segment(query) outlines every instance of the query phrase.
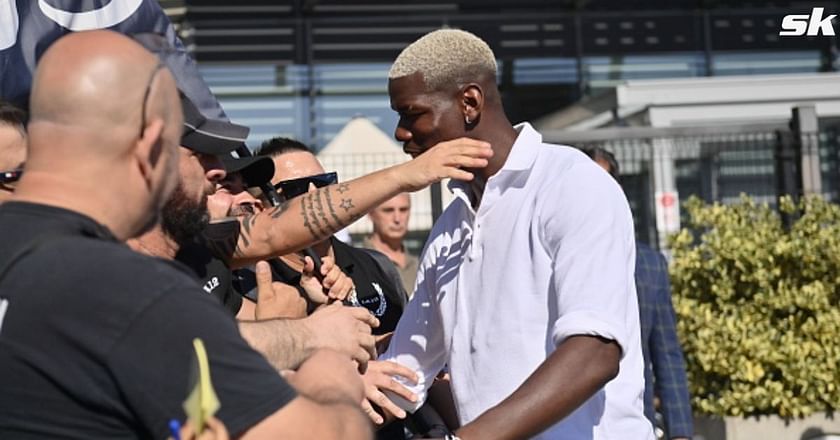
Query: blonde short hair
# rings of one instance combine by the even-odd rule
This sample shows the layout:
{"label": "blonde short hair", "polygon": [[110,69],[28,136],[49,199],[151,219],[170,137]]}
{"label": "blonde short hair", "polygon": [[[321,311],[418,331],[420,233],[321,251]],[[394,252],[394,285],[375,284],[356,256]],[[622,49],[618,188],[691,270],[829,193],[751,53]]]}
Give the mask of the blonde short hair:
{"label": "blonde short hair", "polygon": [[401,78],[418,72],[422,74],[426,87],[430,90],[438,90],[446,86],[475,80],[482,75],[491,75],[494,80],[497,69],[495,57],[492,51],[485,41],[471,33],[455,29],[442,29],[428,33],[404,49],[394,62],[389,72],[389,79]]}

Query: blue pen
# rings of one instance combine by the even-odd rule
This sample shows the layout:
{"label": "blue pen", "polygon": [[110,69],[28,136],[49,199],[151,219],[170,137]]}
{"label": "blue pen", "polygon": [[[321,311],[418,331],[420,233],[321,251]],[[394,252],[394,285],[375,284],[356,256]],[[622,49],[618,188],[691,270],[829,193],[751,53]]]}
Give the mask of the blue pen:
{"label": "blue pen", "polygon": [[172,419],[169,423],[169,427],[173,440],[181,440],[180,432],[181,426],[180,422],[176,419]]}

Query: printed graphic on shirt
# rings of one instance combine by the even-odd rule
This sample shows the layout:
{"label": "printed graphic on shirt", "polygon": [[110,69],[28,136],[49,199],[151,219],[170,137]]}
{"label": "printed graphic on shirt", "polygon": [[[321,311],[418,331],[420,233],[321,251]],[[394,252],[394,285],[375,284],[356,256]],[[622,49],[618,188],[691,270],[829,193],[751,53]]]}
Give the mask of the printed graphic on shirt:
{"label": "printed graphic on shirt", "polygon": [[207,293],[212,293],[220,284],[219,278],[214,276],[209,280],[205,284],[203,288]]}
{"label": "printed graphic on shirt", "polygon": [[380,317],[384,315],[387,309],[387,302],[383,291],[378,283],[372,282],[371,284],[378,296],[365,298],[357,301],[363,306],[372,312],[375,316]]}

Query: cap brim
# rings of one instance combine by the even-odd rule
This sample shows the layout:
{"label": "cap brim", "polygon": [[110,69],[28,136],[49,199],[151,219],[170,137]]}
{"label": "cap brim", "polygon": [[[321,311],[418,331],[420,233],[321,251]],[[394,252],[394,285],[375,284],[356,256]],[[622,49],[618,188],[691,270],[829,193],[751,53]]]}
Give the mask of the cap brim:
{"label": "cap brim", "polygon": [[181,145],[192,150],[203,153],[222,156],[228,154],[244,144],[250,130],[248,127],[228,122],[217,120],[207,119],[197,127],[194,127],[185,122],[185,131],[181,139]]}
{"label": "cap brim", "polygon": [[265,156],[255,156],[240,158],[235,158],[229,155],[221,156],[227,173],[231,173],[240,172],[248,187],[260,186],[271,181],[275,171],[274,161],[269,157]]}

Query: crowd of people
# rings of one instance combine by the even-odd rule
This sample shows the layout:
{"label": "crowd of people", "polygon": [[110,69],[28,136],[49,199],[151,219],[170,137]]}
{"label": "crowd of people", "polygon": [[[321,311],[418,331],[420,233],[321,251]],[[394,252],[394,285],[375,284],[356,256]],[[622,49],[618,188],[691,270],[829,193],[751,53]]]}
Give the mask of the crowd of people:
{"label": "crowd of people", "polygon": [[[324,169],[309,146],[280,136],[264,142],[252,157],[242,152],[249,128],[202,114],[163,62],[135,39],[106,29],[71,33],[52,44],[38,61],[27,112],[0,103],[0,243],[0,438],[380,438],[653,440],[650,346],[641,338],[663,327],[640,319],[636,246],[630,209],[618,183],[578,149],[545,143],[533,126],[508,122],[497,87],[495,55],[485,42],[469,32],[447,29],[431,32],[405,48],[391,66],[388,82],[392,108],[400,117],[394,134],[412,160],[350,181]],[[435,223],[419,260],[404,248],[411,193],[445,179],[456,198]],[[169,421],[185,422],[193,342],[202,339],[220,408],[205,425],[172,432]],[[375,227],[361,248],[346,244],[333,235],[367,214]],[[690,421],[668,415],[674,438],[690,437]],[[679,370],[683,358],[677,347],[671,367]]]}

